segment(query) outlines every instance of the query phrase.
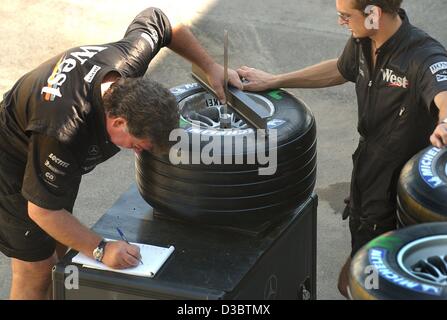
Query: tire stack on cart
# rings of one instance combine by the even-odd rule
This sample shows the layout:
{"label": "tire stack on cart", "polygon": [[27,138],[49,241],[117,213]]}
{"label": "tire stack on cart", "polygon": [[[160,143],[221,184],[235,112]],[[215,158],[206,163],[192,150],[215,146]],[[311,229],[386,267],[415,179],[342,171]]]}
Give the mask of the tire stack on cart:
{"label": "tire stack on cart", "polygon": [[375,299],[436,300],[447,299],[447,149],[440,149],[430,147],[413,157],[403,168],[398,184],[398,203],[397,216],[400,229],[380,236],[361,249],[353,259],[350,278],[350,291],[353,299]]}
{"label": "tire stack on cart", "polygon": [[[183,282],[191,283],[187,291],[202,290],[200,294],[208,299],[212,296],[217,296],[221,299],[272,299],[303,300],[316,299],[316,231],[317,197],[313,194],[317,170],[316,126],[314,117],[304,103],[286,91],[278,90],[256,93],[244,93],[241,97],[257,108],[269,130],[256,130],[247,123],[254,119],[241,117],[229,105],[226,110],[215,97],[197,84],[188,84],[171,89],[177,100],[180,116],[180,128],[171,134],[172,146],[168,155],[144,152],[136,156],[136,178],[138,190],[142,197],[153,209],[153,219],[148,223],[155,228],[153,232],[162,234],[179,248],[163,278],[181,276]],[[231,123],[220,124],[223,112],[230,117]],[[184,269],[193,271],[183,276]]]}
{"label": "tire stack on cart", "polygon": [[[180,125],[183,133],[174,142],[170,154],[162,156],[146,153],[139,155],[136,160],[136,177],[139,190],[142,196],[157,212],[170,217],[200,224],[231,226],[253,225],[277,220],[293,212],[312,195],[316,179],[316,129],[314,117],[304,103],[285,91],[281,90],[248,95],[270,114],[268,122],[269,134],[265,135],[254,130],[230,108],[231,128],[221,129],[219,121],[223,107],[216,98],[197,84],[189,84],[170,89],[177,99],[181,120]],[[275,131],[277,137],[273,141]]]}

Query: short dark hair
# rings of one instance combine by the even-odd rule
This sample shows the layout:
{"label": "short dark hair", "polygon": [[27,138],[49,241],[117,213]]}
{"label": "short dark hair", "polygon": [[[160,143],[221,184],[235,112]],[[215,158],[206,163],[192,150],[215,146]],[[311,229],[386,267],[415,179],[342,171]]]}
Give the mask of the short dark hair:
{"label": "short dark hair", "polygon": [[150,139],[154,146],[154,149],[159,152],[166,152],[170,145],[169,138],[170,132],[179,127],[179,114],[176,99],[170,91],[160,84],[146,77],[140,78],[122,78],[112,84],[110,88],[103,97],[103,103],[105,111],[109,116],[116,117],[121,117],[127,120],[127,128],[130,134],[139,139]]}
{"label": "short dark hair", "polygon": [[364,11],[367,6],[371,5],[380,7],[383,11],[384,12],[395,15],[398,14],[400,8],[403,1],[404,0],[354,0],[354,4],[355,8],[361,11]]}

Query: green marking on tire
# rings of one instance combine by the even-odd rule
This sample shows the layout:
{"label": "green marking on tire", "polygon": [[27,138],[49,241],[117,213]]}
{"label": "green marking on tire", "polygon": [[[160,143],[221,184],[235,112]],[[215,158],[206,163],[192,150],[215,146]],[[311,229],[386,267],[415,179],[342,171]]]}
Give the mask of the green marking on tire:
{"label": "green marking on tire", "polygon": [[395,236],[389,236],[385,235],[379,237],[375,239],[368,243],[367,248],[369,249],[375,247],[379,247],[391,250],[398,246],[401,242],[401,239]]}
{"label": "green marking on tire", "polygon": [[283,98],[280,94],[283,92],[280,90],[275,90],[268,93],[268,95],[274,99],[277,100],[282,100]]}
{"label": "green marking on tire", "polygon": [[184,128],[188,126],[188,122],[182,118],[180,118],[179,122],[179,126],[180,128]]}

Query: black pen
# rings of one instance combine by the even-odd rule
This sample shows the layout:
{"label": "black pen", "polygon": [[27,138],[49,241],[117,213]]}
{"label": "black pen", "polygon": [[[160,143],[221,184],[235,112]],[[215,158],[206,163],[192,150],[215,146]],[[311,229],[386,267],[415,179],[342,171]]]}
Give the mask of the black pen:
{"label": "black pen", "polygon": [[[123,232],[117,227],[116,228],[116,229],[118,232],[122,240],[126,242],[128,244],[130,244]],[[130,255],[137,259],[142,265],[143,263],[144,262],[140,259],[139,259],[131,254],[129,252],[129,256]]]}

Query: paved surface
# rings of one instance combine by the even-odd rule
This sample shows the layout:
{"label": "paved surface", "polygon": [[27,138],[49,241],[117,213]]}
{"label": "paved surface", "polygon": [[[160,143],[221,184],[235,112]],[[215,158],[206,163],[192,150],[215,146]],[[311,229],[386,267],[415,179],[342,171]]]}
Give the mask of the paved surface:
{"label": "paved surface", "polygon": [[[349,35],[346,30],[337,26],[334,1],[320,0],[271,0],[189,1],[171,0],[145,1],[135,0],[128,2],[105,0],[94,1],[82,0],[16,0],[0,6],[0,41],[2,48],[0,59],[0,93],[8,90],[20,76],[64,49],[84,44],[98,44],[119,39],[134,16],[149,4],[162,7],[176,15],[189,19],[194,33],[217,60],[223,61],[223,28],[230,30],[230,65],[235,68],[241,65],[257,67],[276,73],[290,71],[327,59],[336,57],[340,54]],[[347,224],[341,221],[342,201],[348,190],[351,167],[350,157],[356,145],[356,107],[353,86],[349,84],[337,88],[314,90],[291,90],[306,102],[314,113],[318,124],[319,154],[317,192],[320,198],[318,225],[318,299],[342,299],[336,289],[336,280],[339,269],[348,253],[350,240]],[[83,180],[74,213],[84,223],[91,226],[134,181],[133,155],[129,152],[122,152],[87,175]],[[413,23],[422,28],[447,46],[444,11],[447,0],[405,0],[404,5]],[[168,86],[192,82],[189,76],[190,64],[165,49],[149,70],[152,77]],[[9,260],[0,253],[0,298],[7,298],[10,282]]]}

